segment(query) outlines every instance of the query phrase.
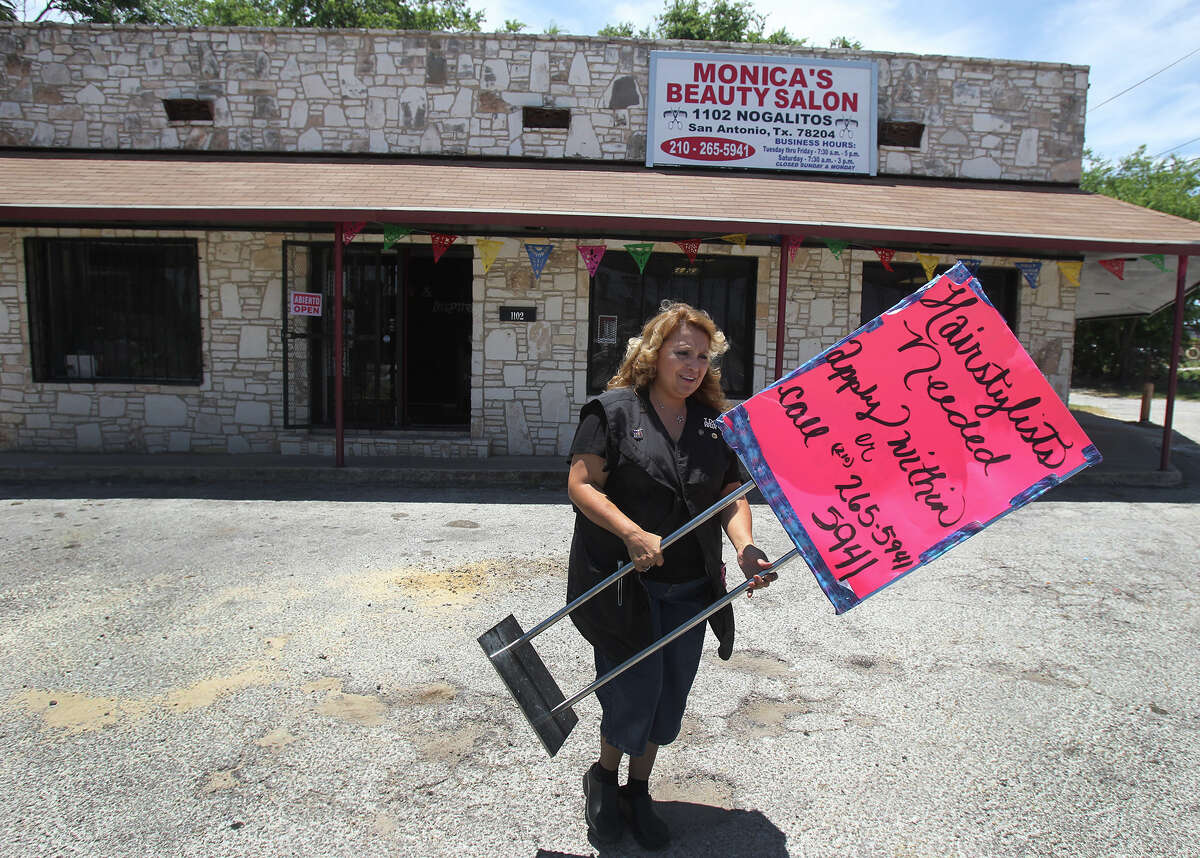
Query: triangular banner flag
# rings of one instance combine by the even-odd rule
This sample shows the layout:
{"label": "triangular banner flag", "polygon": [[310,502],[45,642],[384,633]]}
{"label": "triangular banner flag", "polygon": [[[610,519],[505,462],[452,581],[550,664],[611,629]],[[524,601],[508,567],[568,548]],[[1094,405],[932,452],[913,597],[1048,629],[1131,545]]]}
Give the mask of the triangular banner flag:
{"label": "triangular banner flag", "polygon": [[1080,284],[1080,274],[1083,263],[1079,261],[1065,262],[1059,261],[1057,265],[1060,271],[1070,284],[1074,287],[1078,288]]}
{"label": "triangular banner flag", "polygon": [[674,241],[684,252],[687,256],[690,263],[694,263],[700,246],[700,239],[689,239],[685,240]]}
{"label": "triangular banner flag", "polygon": [[624,245],[624,248],[634,257],[639,269],[639,273],[643,273],[645,265],[653,251],[653,243],[634,243]]}
{"label": "triangular banner flag", "polygon": [[543,269],[554,248],[554,244],[527,244],[524,245],[529,258],[535,279],[539,279]]}
{"label": "triangular banner flag", "polygon": [[343,245],[348,245],[366,226],[367,222],[342,223],[343,232]]}
{"label": "triangular banner flag", "polygon": [[433,250],[433,254],[435,263],[439,261],[441,257],[453,242],[457,240],[458,236],[453,234],[431,233],[431,239]]}
{"label": "triangular banner flag", "polygon": [[788,254],[789,263],[794,262],[795,257],[797,252],[800,248],[804,240],[803,236],[789,235],[782,236],[782,246]]}
{"label": "triangular banner flag", "polygon": [[1034,261],[1015,262],[1014,263],[1032,289],[1038,288],[1038,280],[1042,263]]}
{"label": "triangular banner flag", "polygon": [[924,271],[924,274],[927,280],[932,280],[934,271],[939,261],[939,257],[936,255],[917,253],[917,257]]}
{"label": "triangular banner flag", "polygon": [[1098,260],[1099,264],[1106,268],[1119,279],[1123,280],[1123,274],[1125,261],[1122,257],[1115,259],[1106,259]]}
{"label": "triangular banner flag", "polygon": [[1148,255],[1143,255],[1141,258],[1151,262],[1153,264],[1161,271],[1166,272],[1167,270],[1165,263],[1165,259],[1163,254],[1150,254]]}
{"label": "triangular banner flag", "polygon": [[486,274],[497,257],[504,244],[502,240],[482,238],[477,240],[476,244],[480,251],[480,256],[484,271]]}
{"label": "triangular banner flag", "polygon": [[977,275],[978,270],[982,262],[980,259],[960,259],[959,261],[964,264],[973,276]]}
{"label": "triangular banner flag", "polygon": [[850,241],[825,239],[824,242],[829,250],[836,258],[840,259],[841,252],[849,245]]}
{"label": "triangular banner flag", "polygon": [[412,233],[413,229],[389,224],[384,226],[383,233],[384,241],[383,250],[389,249],[396,241],[407,236]]}
{"label": "triangular banner flag", "polygon": [[872,249],[878,256],[885,270],[890,272],[894,271],[890,263],[895,254],[894,250],[880,247],[876,247]]}
{"label": "triangular banner flag", "polygon": [[606,244],[599,244],[597,245],[577,245],[577,248],[584,261],[590,276],[594,277],[603,256],[607,248]]}
{"label": "triangular banner flag", "polygon": [[745,247],[748,236],[747,234],[728,234],[720,237],[721,240],[737,245],[743,248]]}

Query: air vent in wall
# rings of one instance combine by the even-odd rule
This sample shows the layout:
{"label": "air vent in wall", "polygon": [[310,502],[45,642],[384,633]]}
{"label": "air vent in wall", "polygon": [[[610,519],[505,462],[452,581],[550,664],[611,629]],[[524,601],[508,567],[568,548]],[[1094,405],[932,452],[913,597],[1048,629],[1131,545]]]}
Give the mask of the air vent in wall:
{"label": "air vent in wall", "polygon": [[198,99],[163,99],[162,103],[169,121],[212,122],[214,118],[212,102]]}
{"label": "air vent in wall", "polygon": [[523,107],[523,127],[527,129],[569,129],[570,121],[570,109],[559,109],[528,107]]}
{"label": "air vent in wall", "polygon": [[879,123],[878,140],[879,145],[909,148],[920,148],[922,138],[925,127],[923,123],[883,121]]}

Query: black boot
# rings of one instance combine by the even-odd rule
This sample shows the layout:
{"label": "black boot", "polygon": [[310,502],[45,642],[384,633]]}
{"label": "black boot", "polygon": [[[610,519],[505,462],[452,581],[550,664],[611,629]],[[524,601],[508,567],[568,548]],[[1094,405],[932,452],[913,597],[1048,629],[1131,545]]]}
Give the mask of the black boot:
{"label": "black boot", "polygon": [[583,791],[585,798],[585,817],[588,825],[589,835],[596,843],[607,844],[614,843],[620,839],[624,830],[618,799],[618,787],[614,772],[611,782],[606,778],[602,779],[595,771],[597,763],[585,773],[583,780]]}
{"label": "black boot", "polygon": [[671,838],[668,826],[654,810],[654,802],[644,786],[631,789],[628,785],[620,788],[620,802],[621,810],[635,839],[646,850],[660,850],[669,845]]}

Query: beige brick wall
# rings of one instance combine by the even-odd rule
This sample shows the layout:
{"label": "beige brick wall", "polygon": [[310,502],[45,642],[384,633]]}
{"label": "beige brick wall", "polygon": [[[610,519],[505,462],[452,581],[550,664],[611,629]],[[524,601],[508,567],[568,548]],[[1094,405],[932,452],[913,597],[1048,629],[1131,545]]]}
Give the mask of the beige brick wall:
{"label": "beige brick wall", "polygon": [[[0,449],[23,450],[333,454],[331,431],[284,429],[281,327],[283,241],[328,241],[331,236],[238,231],[34,229],[0,229]],[[198,386],[32,382],[23,240],[28,236],[187,237],[198,240],[204,377]],[[562,455],[569,445],[580,406],[586,401],[589,278],[574,239],[550,239],[555,248],[539,279],[534,278],[521,239],[509,237],[488,272],[475,252],[470,429],[459,433],[399,432],[352,432],[347,435],[349,455],[485,456],[490,455]],[[839,261],[825,248],[801,248],[789,266],[784,365],[786,373],[858,326],[861,303],[861,263],[877,261],[873,252],[846,250]],[[1075,293],[1047,260],[1037,290],[1019,286],[1019,337],[1061,397],[1066,398],[1070,373]],[[700,253],[750,256],[759,260],[754,358],[754,389],[773,381],[779,248],[712,243],[702,245]],[[536,306],[535,323],[500,322],[500,305]],[[608,253],[624,253],[622,244],[636,239],[610,238]],[[984,265],[1011,266],[1012,258],[984,257]],[[679,253],[673,242],[656,243],[655,253]],[[914,254],[897,253],[897,262],[917,261]],[[405,238],[406,242],[428,242],[427,235]]]}
{"label": "beige brick wall", "polygon": [[[0,54],[7,58],[0,76],[0,146],[280,152],[356,152],[644,161],[646,141],[649,52],[654,49],[873,60],[878,66],[879,120],[925,124],[919,148],[880,147],[881,174],[1077,183],[1080,177],[1088,68],[1049,63],[761,45],[499,34],[434,34],[413,32],[171,28],[0,24]],[[209,99],[215,109],[213,122],[167,121],[162,99]],[[524,129],[523,107],[567,108],[571,113],[570,129]]]}

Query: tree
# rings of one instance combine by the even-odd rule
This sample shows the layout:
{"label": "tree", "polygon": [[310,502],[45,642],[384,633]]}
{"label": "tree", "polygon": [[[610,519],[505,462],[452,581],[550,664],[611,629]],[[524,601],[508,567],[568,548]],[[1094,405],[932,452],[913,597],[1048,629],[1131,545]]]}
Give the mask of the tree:
{"label": "tree", "polygon": [[438,31],[480,31],[485,11],[471,9],[465,0],[51,0],[35,20],[40,20],[51,11],[57,11],[75,21],[107,23],[173,24],[187,26],[247,26],[408,29]]}
{"label": "tree", "polygon": [[[1080,321],[1076,328],[1073,377],[1081,383],[1133,386],[1142,381],[1156,381],[1164,378],[1169,364],[1175,314],[1168,309],[1150,316]],[[1144,145],[1114,164],[1088,150],[1084,152],[1085,167],[1080,188],[1169,214],[1200,221],[1200,159],[1182,159],[1177,156],[1160,160],[1149,159]],[[1200,324],[1200,302],[1194,294],[1185,306],[1185,326]]]}
{"label": "tree", "polygon": [[[766,34],[766,16],[758,11],[751,0],[664,0],[663,12],[655,17],[654,26],[637,31],[633,22],[610,24],[599,29],[598,35],[610,38],[642,38],[681,39],[703,41],[754,42],[781,45],[800,46],[808,43],[806,38],[793,36],[784,27]],[[861,49],[862,43],[840,35],[831,42],[831,47]]]}
{"label": "tree", "polygon": [[83,21],[108,24],[162,24],[171,23],[168,12],[164,5],[154,0],[51,0],[33,20],[38,22],[51,12],[57,11],[76,22]]}
{"label": "tree", "polygon": [[16,21],[15,3],[14,0],[0,0],[0,21]]}
{"label": "tree", "polygon": [[648,39],[653,38],[652,31],[648,28],[644,28],[639,31],[635,31],[633,22],[622,22],[617,24],[608,24],[602,27],[598,30],[597,35],[607,38],[637,38]]}
{"label": "tree", "polygon": [[1105,159],[1099,158],[1090,150],[1084,150],[1085,167],[1080,184],[1082,189],[1105,195],[1159,211],[1194,220],[1200,220],[1200,158],[1183,159],[1173,154],[1170,159],[1154,160],[1146,156],[1146,146],[1142,145],[1115,166]]}
{"label": "tree", "polygon": [[713,0],[703,7],[700,0],[666,0],[662,14],[656,17],[658,38],[709,41],[743,42],[748,41],[762,42],[769,40],[776,44],[803,44],[805,40],[792,38],[782,27],[769,37],[763,35],[766,19],[754,6],[752,0]]}

